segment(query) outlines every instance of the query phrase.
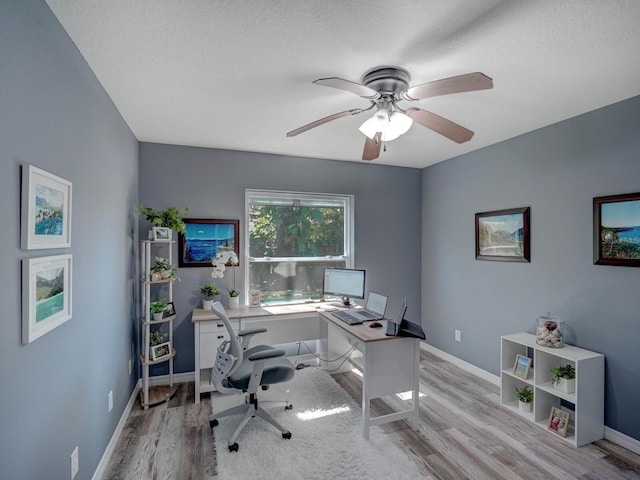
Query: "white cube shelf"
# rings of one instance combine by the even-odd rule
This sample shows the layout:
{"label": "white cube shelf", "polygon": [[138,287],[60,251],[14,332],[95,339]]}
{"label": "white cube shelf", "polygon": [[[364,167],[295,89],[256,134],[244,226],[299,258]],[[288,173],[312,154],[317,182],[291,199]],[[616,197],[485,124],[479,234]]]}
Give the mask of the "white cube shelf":
{"label": "white cube shelf", "polygon": [[[536,336],[527,332],[501,336],[501,404],[547,430],[550,409],[554,406],[570,412],[571,416],[567,435],[563,439],[574,446],[581,446],[603,438],[604,434],[604,355],[569,345],[559,348],[542,347],[535,342]],[[553,386],[551,368],[571,364],[576,370],[575,392],[567,394]],[[521,388],[527,384],[534,390],[533,412],[524,412],[518,409],[518,403],[514,388]],[[526,380],[513,374],[513,368],[517,354],[532,357],[532,368]]]}

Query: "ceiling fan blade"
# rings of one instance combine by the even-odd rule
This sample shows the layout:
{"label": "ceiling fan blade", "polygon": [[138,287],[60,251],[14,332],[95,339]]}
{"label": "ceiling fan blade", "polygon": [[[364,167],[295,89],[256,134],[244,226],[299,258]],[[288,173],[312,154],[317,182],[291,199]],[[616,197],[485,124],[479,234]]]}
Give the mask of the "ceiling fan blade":
{"label": "ceiling fan blade", "polygon": [[442,135],[458,143],[463,143],[469,141],[475,133],[449,120],[427,111],[416,108],[408,108],[405,113],[417,123]]}
{"label": "ceiling fan blade", "polygon": [[366,137],[363,153],[362,160],[370,161],[375,159],[379,157],[379,155],[382,143],[381,138],[381,132],[377,132],[372,140],[368,137]]}
{"label": "ceiling fan blade", "polygon": [[401,96],[405,100],[421,100],[426,98],[450,94],[494,88],[492,79],[479,72],[467,74],[438,80],[412,87],[402,92]]}
{"label": "ceiling fan blade", "polygon": [[336,77],[330,77],[326,78],[323,78],[313,81],[314,84],[326,86],[346,91],[367,99],[376,99],[380,97],[380,94],[375,90],[367,86],[354,82]]}
{"label": "ceiling fan blade", "polygon": [[298,135],[318,126],[322,125],[329,122],[346,116],[360,114],[363,110],[361,109],[353,109],[341,112],[322,118],[291,131],[286,134],[287,137],[292,137]]}

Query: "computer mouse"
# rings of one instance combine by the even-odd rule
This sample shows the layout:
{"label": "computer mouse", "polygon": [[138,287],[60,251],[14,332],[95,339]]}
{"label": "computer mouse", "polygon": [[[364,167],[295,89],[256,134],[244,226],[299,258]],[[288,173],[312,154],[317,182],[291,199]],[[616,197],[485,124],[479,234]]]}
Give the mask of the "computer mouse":
{"label": "computer mouse", "polygon": [[376,321],[373,321],[369,323],[368,326],[372,328],[377,328],[382,327],[382,324],[380,322]]}

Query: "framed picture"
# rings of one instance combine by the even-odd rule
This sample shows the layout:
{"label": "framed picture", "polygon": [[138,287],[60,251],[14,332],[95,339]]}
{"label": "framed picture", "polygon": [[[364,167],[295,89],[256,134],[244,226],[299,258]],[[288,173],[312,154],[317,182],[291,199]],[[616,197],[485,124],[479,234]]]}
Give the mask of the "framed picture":
{"label": "framed picture", "polygon": [[530,262],[530,207],[475,213],[476,260],[508,261],[513,262]]}
{"label": "framed picture", "polygon": [[513,374],[524,379],[528,378],[532,360],[525,356],[521,355],[517,355],[516,358],[513,370]]}
{"label": "framed picture", "polygon": [[154,226],[153,229],[153,240],[156,241],[171,241],[172,234],[172,230],[170,228],[166,227],[160,227]]}
{"label": "framed picture", "polygon": [[254,307],[260,306],[261,300],[260,294],[260,290],[250,290],[249,293],[249,306]]}
{"label": "framed picture", "polygon": [[553,406],[551,410],[548,422],[548,429],[564,437],[566,436],[568,429],[570,417],[570,413],[560,409],[560,408]]}
{"label": "framed picture", "polygon": [[153,361],[159,360],[171,354],[171,347],[170,342],[167,342],[152,346],[151,347],[151,356]]}
{"label": "framed picture", "polygon": [[168,302],[166,307],[163,313],[163,318],[165,318],[171,316],[176,315],[176,311],[175,309],[174,302]]}
{"label": "framed picture", "polygon": [[640,267],[640,193],[627,194],[593,198],[593,214],[594,218],[593,235],[594,263],[602,265],[629,266]]}
{"label": "framed picture", "polygon": [[186,229],[184,234],[179,234],[179,267],[212,267],[211,261],[219,251],[233,249],[240,260],[239,247],[239,220],[193,219],[184,218]]}
{"label": "framed picture", "polygon": [[22,193],[21,208],[22,212],[21,225],[21,240],[22,248],[26,250],[71,247],[71,216],[72,184],[68,181],[31,165],[22,165]]}
{"label": "framed picture", "polygon": [[28,344],[72,318],[72,254],[26,259],[22,260],[23,264],[22,281],[22,344]]}

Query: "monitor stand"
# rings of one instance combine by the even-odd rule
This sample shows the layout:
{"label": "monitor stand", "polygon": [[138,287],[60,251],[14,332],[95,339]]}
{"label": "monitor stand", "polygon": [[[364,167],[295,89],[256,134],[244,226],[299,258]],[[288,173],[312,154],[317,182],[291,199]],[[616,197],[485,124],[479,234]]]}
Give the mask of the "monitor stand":
{"label": "monitor stand", "polygon": [[342,301],[338,302],[332,302],[331,305],[336,307],[345,308],[352,308],[355,304],[351,303],[349,297],[342,297]]}

